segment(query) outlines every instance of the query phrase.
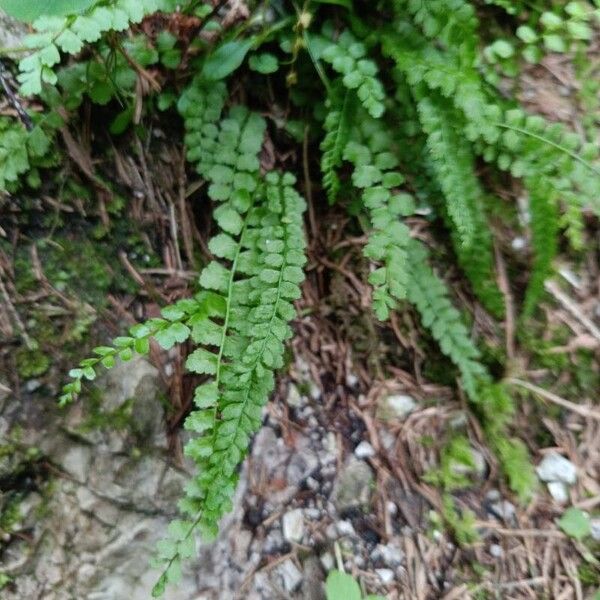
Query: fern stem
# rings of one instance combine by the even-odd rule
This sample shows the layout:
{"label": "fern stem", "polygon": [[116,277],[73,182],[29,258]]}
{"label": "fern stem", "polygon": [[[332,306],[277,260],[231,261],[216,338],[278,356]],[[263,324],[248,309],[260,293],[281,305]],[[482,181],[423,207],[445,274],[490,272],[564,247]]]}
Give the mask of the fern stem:
{"label": "fern stem", "polygon": [[497,122],[493,124],[501,128],[508,129],[533,138],[552,146],[566,154],[578,162],[579,162],[591,171],[600,177],[600,171],[591,164],[576,153],[561,145],[545,137],[522,128],[512,126],[505,123]]}

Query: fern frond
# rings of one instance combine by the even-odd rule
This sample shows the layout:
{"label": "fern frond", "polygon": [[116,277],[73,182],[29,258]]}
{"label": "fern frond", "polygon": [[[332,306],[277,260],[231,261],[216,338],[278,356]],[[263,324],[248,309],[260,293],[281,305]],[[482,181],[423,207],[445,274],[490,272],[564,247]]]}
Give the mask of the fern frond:
{"label": "fern frond", "polygon": [[324,126],[326,134],[321,143],[320,148],[322,152],[321,159],[321,169],[323,186],[330,204],[334,203],[340,188],[340,183],[337,170],[342,163],[343,151],[348,142],[353,124],[353,117],[355,110],[354,92],[347,89],[340,104],[337,95],[328,99],[329,111],[325,119]]}
{"label": "fern frond", "polygon": [[459,312],[449,300],[446,286],[433,272],[427,261],[427,252],[419,242],[411,239],[408,249],[409,278],[407,292],[407,298],[417,309],[420,314],[423,324],[431,333],[438,343],[442,351],[458,367],[465,391],[471,400],[476,401],[478,397],[478,386],[480,381],[488,378],[487,371],[479,361],[480,355],[479,351],[471,339]]}
{"label": "fern frond", "polygon": [[167,0],[116,0],[110,3],[95,4],[81,14],[64,16],[41,16],[32,25],[36,32],[27,36],[24,41],[25,46],[34,51],[20,61],[18,79],[21,85],[20,91],[23,95],[28,96],[41,93],[43,82],[55,85],[57,78],[53,69],[61,60],[60,51],[69,54],[78,54],[86,44],[98,41],[105,32],[112,31],[120,32],[127,30],[132,23],[140,23],[145,16],[162,9],[169,9],[173,4]]}
{"label": "fern frond", "polygon": [[550,185],[544,180],[527,178],[524,183],[529,195],[529,204],[531,239],[531,243],[533,255],[532,270],[522,310],[522,318],[526,319],[532,315],[544,290],[544,282],[552,273],[552,262],[556,255],[558,250],[559,216],[555,193]]}
{"label": "fern frond", "polygon": [[375,118],[381,117],[385,109],[384,103],[385,93],[382,83],[377,77],[378,71],[377,65],[373,60],[366,58],[367,53],[365,45],[359,41],[346,29],[339,37],[337,41],[328,46],[323,52],[322,58],[331,65],[336,72],[341,74],[343,85],[350,90],[355,90],[360,101],[369,114]]}
{"label": "fern frond", "polygon": [[[206,83],[198,76],[188,86],[180,97],[177,106],[179,112],[184,120],[186,156],[189,162],[194,163],[199,174],[207,178],[211,167],[215,164],[218,145],[217,140],[219,133],[218,124],[227,95],[227,89],[223,82]],[[227,161],[221,160],[223,164],[231,164],[231,159]],[[221,154],[230,150],[220,149]]]}
{"label": "fern frond", "polygon": [[222,232],[211,239],[209,247],[216,257],[202,272],[199,283],[208,293],[205,306],[191,318],[193,341],[200,345],[188,358],[186,365],[189,370],[209,376],[209,380],[197,388],[195,394],[196,409],[186,419],[185,428],[197,434],[186,446],[184,451],[198,466],[198,474],[186,487],[186,495],[179,506],[192,520],[182,522],[174,539],[165,541],[159,548],[158,560],[165,569],[155,589],[158,594],[174,576],[173,568],[189,551],[189,540],[197,527],[208,537],[216,533],[218,521],[229,510],[237,481],[237,466],[246,454],[251,435],[260,427],[263,407],[274,385],[273,371],[283,365],[284,343],[292,334],[288,322],[296,315],[292,302],[300,296],[299,284],[304,280],[305,246],[302,217],[306,204],[294,189],[295,178],[291,174],[268,173],[263,183],[258,176],[259,163],[256,157],[262,143],[265,120],[237,106],[222,123],[214,165],[208,170],[209,196],[222,203],[214,213]]}
{"label": "fern frond", "polygon": [[397,15],[402,18],[408,13],[413,21],[423,32],[427,38],[452,44],[461,45],[468,44],[473,55],[476,48],[478,39],[476,34],[477,22],[474,8],[470,3],[464,0],[393,0],[393,6]]}
{"label": "fern frond", "polygon": [[431,165],[446,200],[446,206],[449,216],[458,232],[462,244],[468,247],[472,245],[475,228],[473,212],[476,205],[482,201],[483,195],[480,184],[475,175],[474,159],[469,146],[454,127],[458,116],[445,108],[442,104],[430,96],[418,100],[418,111],[423,129],[427,135],[426,144],[431,156]]}
{"label": "fern frond", "polygon": [[406,193],[395,191],[405,180],[398,170],[398,160],[394,153],[392,140],[382,121],[370,118],[362,114],[360,127],[355,130],[355,135],[360,141],[354,140],[348,143],[344,151],[344,158],[353,164],[352,183],[362,191],[362,203],[368,211],[372,229],[362,254],[379,265],[369,274],[369,283],[374,287],[372,300],[375,313],[380,320],[386,320],[389,316],[389,311],[396,307],[398,300],[405,299],[408,280],[407,256],[406,249],[410,236],[409,228],[399,218],[412,214],[415,208],[413,197]]}

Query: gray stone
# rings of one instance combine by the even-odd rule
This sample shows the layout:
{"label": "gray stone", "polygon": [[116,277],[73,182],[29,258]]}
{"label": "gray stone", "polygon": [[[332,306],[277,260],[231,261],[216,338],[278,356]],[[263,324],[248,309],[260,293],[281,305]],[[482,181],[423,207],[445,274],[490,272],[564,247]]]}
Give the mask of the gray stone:
{"label": "gray stone", "polygon": [[27,34],[27,26],[24,24],[10,17],[0,7],[0,47],[5,48],[21,47],[24,36]]}
{"label": "gray stone", "polygon": [[490,509],[493,515],[505,521],[510,522],[514,521],[516,514],[516,510],[514,504],[506,500],[501,500],[495,503],[490,506]]}
{"label": "gray stone", "polygon": [[294,509],[284,514],[282,520],[282,530],[284,538],[288,541],[298,543],[301,541],[304,533],[304,520],[303,511],[300,509]]}
{"label": "gray stone", "polygon": [[593,518],[595,519],[591,519],[591,529],[590,533],[592,538],[596,541],[600,541],[600,518]]}
{"label": "gray stone", "polygon": [[304,402],[302,397],[296,385],[292,383],[289,384],[287,399],[286,398],[287,405],[294,408],[298,408],[302,406]]}
{"label": "gray stone", "polygon": [[559,504],[563,505],[567,503],[569,499],[568,487],[562,482],[558,481],[553,481],[546,484],[550,494],[553,499]]}
{"label": "gray stone", "polygon": [[491,544],[489,549],[490,555],[496,558],[501,558],[504,554],[503,548],[500,545],[496,544]]}
{"label": "gray stone", "polygon": [[386,545],[379,545],[378,549],[381,555],[383,561],[387,566],[392,567],[396,567],[400,565],[403,561],[405,556],[403,551],[397,546],[391,543]]}
{"label": "gray stone", "polygon": [[373,483],[373,474],[369,465],[353,456],[351,456],[347,461],[336,479],[332,493],[332,500],[338,512],[354,507],[367,504],[371,495],[371,487]]}
{"label": "gray stone", "polygon": [[414,398],[405,394],[391,394],[380,399],[377,414],[379,418],[384,420],[399,419],[404,419],[417,408],[418,405]]}
{"label": "gray stone", "polygon": [[379,569],[375,569],[376,574],[377,574],[384,585],[390,585],[394,580],[395,575],[393,570],[385,568],[381,568]]}
{"label": "gray stone", "polygon": [[77,446],[72,446],[67,449],[59,460],[59,463],[63,470],[76,480],[80,482],[86,482],[90,469],[90,465],[92,453],[89,447],[79,445]]}
{"label": "gray stone", "polygon": [[299,587],[302,582],[303,576],[300,570],[296,566],[291,559],[287,559],[277,567],[277,572],[281,579],[284,589],[288,592],[294,592]]}
{"label": "gray stone", "polygon": [[320,560],[323,567],[326,572],[330,571],[334,568],[335,564],[334,558],[330,552],[325,552],[320,556]]}
{"label": "gray stone", "polygon": [[535,469],[540,479],[545,482],[561,482],[568,485],[574,485],[577,480],[577,471],[575,465],[565,457],[555,452],[551,452],[546,454],[540,463]]}
{"label": "gray stone", "polygon": [[336,523],[336,527],[337,533],[341,536],[355,536],[356,534],[355,530],[351,522],[347,520],[341,520]]}
{"label": "gray stone", "polygon": [[355,448],[354,452],[355,456],[360,459],[368,458],[372,457],[376,454],[374,449],[369,442],[363,441]]}

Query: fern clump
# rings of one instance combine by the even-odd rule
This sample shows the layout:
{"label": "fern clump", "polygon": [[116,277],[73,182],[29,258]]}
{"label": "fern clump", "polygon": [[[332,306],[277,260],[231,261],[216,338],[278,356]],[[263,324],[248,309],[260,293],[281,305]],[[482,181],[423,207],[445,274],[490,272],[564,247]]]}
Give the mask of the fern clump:
{"label": "fern clump", "polygon": [[[485,51],[480,29],[488,15],[507,10],[520,38],[531,37],[522,27],[535,17],[529,3],[504,0],[383,0],[376,8],[337,2],[310,2],[299,12],[286,1],[256,8],[245,23],[223,17],[223,7],[157,0],[96,0],[64,14],[38,15],[24,43],[27,51],[16,68],[21,97],[10,100],[20,121],[5,113],[0,118],[0,185],[5,193],[41,186],[40,169],[46,169],[48,187],[54,182],[59,143],[55,132],[101,108],[102,116],[118,111],[107,131],[97,132],[93,118],[90,139],[99,146],[111,135],[128,139],[130,127],[151,146],[155,137],[172,138],[183,124],[183,144],[191,178],[200,180],[189,188],[196,210],[210,213],[212,227],[203,264],[191,296],[163,308],[160,316],[138,324],[77,364],[59,400],[64,406],[81,393],[83,380],[95,380],[98,370],[149,352],[152,341],[167,350],[178,344],[187,344],[186,368],[199,382],[183,426],[191,433],[184,452],[196,470],[179,505],[181,515],[157,549],[156,566],[162,570],[155,596],[179,576],[182,560],[193,554],[196,531],[213,538],[223,515],[230,509],[241,466],[281,367],[305,273],[304,200],[297,191],[297,176],[311,201],[311,230],[322,200],[348,210],[348,230],[359,234],[350,243],[361,245],[374,314],[382,323],[404,310],[418,316],[423,344],[447,366],[472,410],[513,491],[525,500],[535,485],[526,445],[513,434],[514,401],[504,384],[505,371],[515,368],[499,341],[508,297],[515,298],[517,341],[535,317],[565,229],[574,251],[585,245],[584,210],[600,215],[600,158],[597,146],[563,126],[524,111],[509,91],[497,89],[489,53],[510,54],[504,43]],[[497,189],[508,180],[526,201],[525,235],[532,241],[526,290],[516,289],[522,278],[499,287],[495,262],[514,261],[507,273],[523,269],[496,234],[518,223],[513,198]],[[450,493],[457,482],[445,476],[445,453],[435,481],[444,491],[445,519],[464,543],[472,542],[472,515],[461,515]],[[570,34],[583,41],[588,20],[569,2]],[[470,463],[466,437],[448,449]],[[453,285],[462,272],[465,282],[458,292]],[[545,16],[546,29],[554,27],[552,17]]]}

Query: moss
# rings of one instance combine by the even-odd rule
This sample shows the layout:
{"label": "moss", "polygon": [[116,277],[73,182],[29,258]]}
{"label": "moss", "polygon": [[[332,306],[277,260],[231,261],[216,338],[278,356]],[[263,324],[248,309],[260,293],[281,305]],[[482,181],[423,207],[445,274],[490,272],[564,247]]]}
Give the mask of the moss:
{"label": "moss", "polygon": [[24,378],[28,378],[37,377],[44,374],[49,369],[51,362],[49,357],[40,350],[23,347],[18,350],[16,354],[17,368],[19,375]]}

